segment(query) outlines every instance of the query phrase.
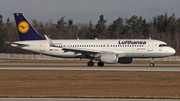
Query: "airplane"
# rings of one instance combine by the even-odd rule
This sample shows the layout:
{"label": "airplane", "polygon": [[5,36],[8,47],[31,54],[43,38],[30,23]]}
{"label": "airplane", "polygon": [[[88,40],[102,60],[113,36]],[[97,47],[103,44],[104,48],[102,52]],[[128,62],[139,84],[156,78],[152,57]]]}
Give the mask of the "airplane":
{"label": "airplane", "polygon": [[14,13],[15,20],[17,29],[19,36],[20,41],[16,41],[11,43],[11,46],[30,51],[50,56],[58,57],[63,58],[80,58],[89,59],[88,63],[87,61],[87,66],[94,66],[94,64],[93,60],[95,60],[100,61],[96,64],[99,66],[104,66],[104,63],[111,64],[120,63],[124,64],[128,64],[132,63],[134,57],[135,58],[150,58],[150,66],[154,68],[154,64],[153,59],[156,58],[166,57],[174,55],[176,51],[166,43],[162,41],[158,40],[151,39],[96,39],[98,38],[92,39],[75,39],[71,40],[67,39],[63,40],[58,40],[50,39],[47,35],[43,35],[45,36],[45,38],[41,37],[38,33],[33,27],[27,20],[22,13]]}

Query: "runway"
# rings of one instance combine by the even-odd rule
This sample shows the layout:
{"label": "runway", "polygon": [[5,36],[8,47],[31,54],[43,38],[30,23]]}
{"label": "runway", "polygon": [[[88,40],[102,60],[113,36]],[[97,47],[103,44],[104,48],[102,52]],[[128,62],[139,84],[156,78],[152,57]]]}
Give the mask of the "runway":
{"label": "runway", "polygon": [[104,99],[92,98],[0,98],[0,101],[180,101],[177,99],[106,99],[108,98]]}
{"label": "runway", "polygon": [[0,70],[78,70],[93,71],[140,71],[155,72],[180,72],[180,67],[0,67]]}

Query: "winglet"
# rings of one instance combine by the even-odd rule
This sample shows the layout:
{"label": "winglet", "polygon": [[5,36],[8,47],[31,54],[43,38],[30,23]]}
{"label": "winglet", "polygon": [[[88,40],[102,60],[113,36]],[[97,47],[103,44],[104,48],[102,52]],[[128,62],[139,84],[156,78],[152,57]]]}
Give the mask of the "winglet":
{"label": "winglet", "polygon": [[50,46],[54,47],[58,47],[59,46],[55,45],[47,35],[44,35],[46,39],[49,43]]}

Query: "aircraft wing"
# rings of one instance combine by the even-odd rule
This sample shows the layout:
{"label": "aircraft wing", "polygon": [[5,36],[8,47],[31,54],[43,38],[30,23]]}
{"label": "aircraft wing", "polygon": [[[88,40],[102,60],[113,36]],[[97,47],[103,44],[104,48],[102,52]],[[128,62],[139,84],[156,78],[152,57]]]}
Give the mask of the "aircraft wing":
{"label": "aircraft wing", "polygon": [[[96,54],[101,53],[105,53],[105,51],[103,51],[88,49],[88,50],[83,48],[79,48],[69,47],[65,47],[63,48],[62,48],[63,49],[61,50],[74,52],[79,53],[77,52],[82,53],[87,53]],[[46,34],[45,36],[46,40],[48,41],[50,46],[53,47],[59,47],[60,48],[59,46],[54,44],[49,37],[48,38]]]}
{"label": "aircraft wing", "polygon": [[[62,50],[64,50],[66,52],[70,51],[71,52],[80,53],[90,55],[94,54],[94,55],[106,53],[116,53],[121,54],[121,57],[125,56],[125,55],[123,51],[104,51],[100,50],[88,49],[82,48],[68,47],[63,47]],[[54,44],[51,40],[52,39],[48,39],[50,38],[45,35],[46,40],[48,41],[50,46],[52,47],[56,47],[59,48],[57,47],[62,48],[60,47],[59,46]]]}
{"label": "aircraft wing", "polygon": [[103,53],[103,51],[96,50],[88,49],[89,50],[82,48],[78,48],[68,47],[64,47],[66,48],[62,48],[62,50],[74,52],[85,53],[90,53],[94,54]]}

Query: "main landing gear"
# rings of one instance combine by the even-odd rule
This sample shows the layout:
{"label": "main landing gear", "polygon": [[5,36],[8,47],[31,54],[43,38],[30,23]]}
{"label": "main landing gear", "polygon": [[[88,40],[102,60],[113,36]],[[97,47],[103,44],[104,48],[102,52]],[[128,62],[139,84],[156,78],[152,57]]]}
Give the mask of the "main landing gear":
{"label": "main landing gear", "polygon": [[87,66],[94,66],[94,63],[91,59],[87,64]]}
{"label": "main landing gear", "polygon": [[150,66],[153,67],[154,67],[154,65],[153,58],[150,58]]}
{"label": "main landing gear", "polygon": [[[87,64],[87,66],[94,66],[94,63],[91,59]],[[104,66],[104,63],[102,62],[98,62],[97,65],[100,66]]]}
{"label": "main landing gear", "polygon": [[104,66],[104,63],[102,62],[98,62],[98,66]]}

